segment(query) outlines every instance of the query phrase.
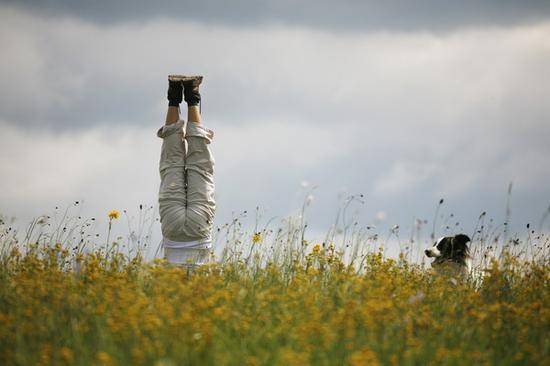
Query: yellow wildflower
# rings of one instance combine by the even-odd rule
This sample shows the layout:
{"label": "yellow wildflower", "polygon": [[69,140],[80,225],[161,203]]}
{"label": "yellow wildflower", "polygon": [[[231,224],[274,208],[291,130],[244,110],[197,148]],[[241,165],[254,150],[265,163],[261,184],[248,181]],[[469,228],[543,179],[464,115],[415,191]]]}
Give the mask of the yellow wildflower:
{"label": "yellow wildflower", "polygon": [[257,243],[261,241],[262,238],[260,232],[256,233],[255,232],[252,238],[253,243]]}
{"label": "yellow wildflower", "polygon": [[112,360],[110,356],[106,352],[100,351],[99,353],[98,351],[96,358],[97,356],[98,361],[100,361],[100,364],[104,365],[108,365],[111,364]]}
{"label": "yellow wildflower", "polygon": [[120,217],[120,213],[116,210],[111,210],[110,212],[109,210],[108,216],[111,220],[114,219],[118,219]]}
{"label": "yellow wildflower", "polygon": [[60,352],[60,354],[63,360],[68,363],[72,363],[74,359],[74,356],[72,350],[67,347],[61,347]]}
{"label": "yellow wildflower", "polygon": [[321,248],[319,244],[316,244],[313,248],[313,253],[319,253]]}
{"label": "yellow wildflower", "polygon": [[349,359],[350,365],[381,365],[378,359],[377,354],[366,347],[359,350],[352,353]]}

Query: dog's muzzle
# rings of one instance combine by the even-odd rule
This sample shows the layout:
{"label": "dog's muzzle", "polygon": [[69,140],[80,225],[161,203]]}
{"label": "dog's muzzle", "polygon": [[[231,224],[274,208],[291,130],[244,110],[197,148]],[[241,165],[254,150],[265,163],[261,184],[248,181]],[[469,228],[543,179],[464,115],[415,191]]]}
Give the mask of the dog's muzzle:
{"label": "dog's muzzle", "polygon": [[426,256],[431,258],[432,257],[437,257],[441,254],[437,251],[437,252],[430,248],[431,249],[426,249],[424,252]]}

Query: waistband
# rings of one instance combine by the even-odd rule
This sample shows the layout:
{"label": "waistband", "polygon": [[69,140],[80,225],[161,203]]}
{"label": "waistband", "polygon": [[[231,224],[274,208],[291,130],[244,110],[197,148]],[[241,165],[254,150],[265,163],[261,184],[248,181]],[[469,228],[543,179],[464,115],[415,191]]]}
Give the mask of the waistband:
{"label": "waistband", "polygon": [[201,249],[210,249],[212,246],[212,239],[207,237],[207,238],[200,239],[191,241],[174,241],[167,238],[163,238],[161,243],[163,247],[174,248],[178,248]]}

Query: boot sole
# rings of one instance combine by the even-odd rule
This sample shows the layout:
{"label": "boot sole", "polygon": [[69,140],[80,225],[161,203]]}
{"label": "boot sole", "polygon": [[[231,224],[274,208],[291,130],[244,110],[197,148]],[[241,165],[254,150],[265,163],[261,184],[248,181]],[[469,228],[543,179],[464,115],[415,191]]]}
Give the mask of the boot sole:
{"label": "boot sole", "polygon": [[173,81],[179,81],[183,82],[190,81],[197,81],[199,85],[202,82],[203,76],[196,76],[176,75],[169,75],[168,78],[168,80]]}

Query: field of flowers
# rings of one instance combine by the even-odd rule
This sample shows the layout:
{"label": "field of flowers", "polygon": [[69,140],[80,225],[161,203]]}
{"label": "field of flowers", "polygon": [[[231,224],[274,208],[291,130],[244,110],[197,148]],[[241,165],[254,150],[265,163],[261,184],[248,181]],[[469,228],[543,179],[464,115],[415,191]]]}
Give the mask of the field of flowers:
{"label": "field of flowers", "polygon": [[[383,249],[375,245],[369,251],[356,253],[351,260],[334,243],[311,243],[303,238],[303,227],[291,232],[259,230],[247,236],[232,237],[236,224],[223,227],[231,244],[218,261],[194,270],[170,266],[161,260],[145,261],[139,251],[129,254],[109,246],[85,252],[74,246],[43,237],[18,245],[8,245],[9,230],[3,226],[0,271],[0,365],[382,365],[550,365],[550,275],[546,241],[540,244],[537,256],[522,256],[505,246],[498,256],[492,256],[477,277],[466,280],[451,276],[434,274],[428,267],[413,263],[406,251],[394,259],[384,256]],[[119,218],[113,212],[110,221]]]}

